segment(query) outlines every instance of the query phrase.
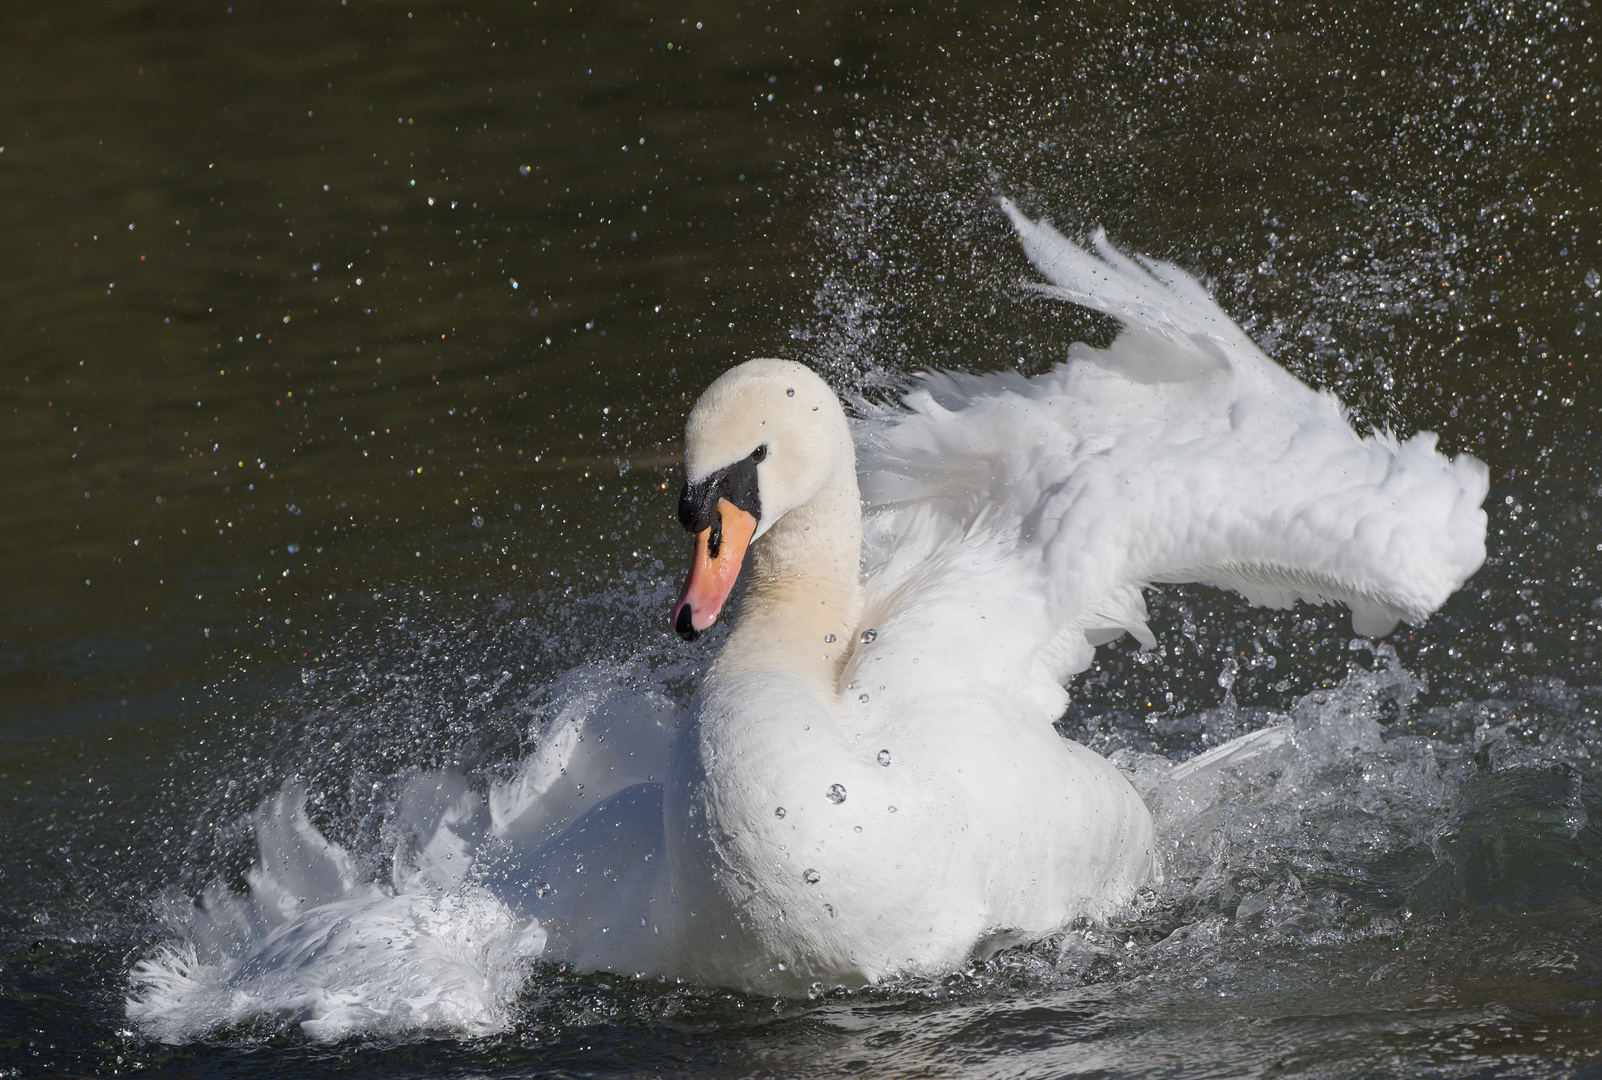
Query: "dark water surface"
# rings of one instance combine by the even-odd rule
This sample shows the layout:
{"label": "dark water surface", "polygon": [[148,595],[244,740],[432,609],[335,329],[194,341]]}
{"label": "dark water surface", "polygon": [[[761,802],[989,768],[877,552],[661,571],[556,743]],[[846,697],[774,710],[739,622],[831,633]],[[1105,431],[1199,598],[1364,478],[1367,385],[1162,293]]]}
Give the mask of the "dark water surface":
{"label": "dark water surface", "polygon": [[[587,1075],[649,1069],[705,1075],[1569,1075],[1602,1070],[1601,514],[1602,76],[1593,4],[1097,5],[440,4],[418,0],[150,3],[8,4],[0,57],[0,1065],[5,1075]],[[1336,389],[1362,422],[1439,435],[1492,467],[1490,560],[1438,617],[1374,650],[1334,611],[1261,612],[1210,589],[1166,587],[1151,595],[1158,651],[1115,643],[1079,681],[1064,731],[1105,751],[1178,757],[1293,712],[1307,729],[1355,731],[1301,776],[1244,776],[1207,806],[1143,913],[976,964],[949,979],[793,1003],[533,970],[509,1031],[480,1040],[434,1035],[313,1043],[289,1015],[167,1046],[129,1025],[128,970],[168,933],[165,918],[216,879],[238,885],[253,853],[245,815],[292,776],[308,785],[319,825],[382,873],[385,811],[406,774],[448,765],[482,781],[515,764],[559,674],[601,660],[682,702],[718,641],[683,647],[665,631],[685,542],[674,518],[677,440],[689,401],[734,359],[777,354],[812,362],[843,391],[882,397],[923,366],[1044,371],[1077,338],[1106,341],[1110,326],[1017,289],[1028,268],[992,202],[1003,192],[1073,232],[1101,222],[1118,242],[1197,270],[1268,352],[1310,383]]]}

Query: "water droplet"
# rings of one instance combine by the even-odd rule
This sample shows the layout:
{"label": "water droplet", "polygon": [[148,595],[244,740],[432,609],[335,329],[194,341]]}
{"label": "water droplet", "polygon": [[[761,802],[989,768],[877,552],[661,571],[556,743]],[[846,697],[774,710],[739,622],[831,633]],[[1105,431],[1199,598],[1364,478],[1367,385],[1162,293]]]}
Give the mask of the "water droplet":
{"label": "water droplet", "polygon": [[536,887],[535,892],[537,897],[543,898],[551,894],[554,890],[552,886],[547,882],[540,882]]}
{"label": "water droplet", "polygon": [[876,640],[877,636],[876,630],[872,629],[867,629],[862,632],[860,639],[863,644],[869,644]]}
{"label": "water droplet", "polygon": [[888,749],[883,749],[877,753],[877,760],[880,765],[884,767],[890,766],[891,762],[891,756]]}
{"label": "water droplet", "polygon": [[822,982],[818,981],[810,984],[807,991],[808,1000],[816,1000],[823,996],[824,990]]}
{"label": "water droplet", "polygon": [[830,917],[833,918],[837,916],[837,912],[832,904],[825,904],[825,907]]}
{"label": "water droplet", "polygon": [[863,703],[867,703],[869,700],[869,693],[863,693],[859,695],[859,702]]}
{"label": "water droplet", "polygon": [[788,397],[795,397],[795,391],[793,387],[791,388],[787,388],[786,392]]}
{"label": "water droplet", "polygon": [[1226,690],[1233,687],[1239,668],[1238,663],[1232,658],[1228,658],[1224,663],[1223,668],[1217,677],[1217,684]]}
{"label": "water droplet", "polygon": [[830,633],[825,635],[824,639],[825,643],[833,643],[837,640],[836,637],[833,633]]}
{"label": "water droplet", "polygon": [[1597,270],[1593,268],[1586,273],[1584,280],[1587,286],[1595,292],[1602,288],[1602,275]]}
{"label": "water droplet", "polygon": [[778,970],[782,972],[787,970],[787,963],[781,961],[776,964]]}
{"label": "water droplet", "polygon": [[782,819],[786,816],[787,810],[782,806],[778,806],[775,811],[775,816]]}
{"label": "water droplet", "polygon": [[821,876],[817,870],[809,868],[804,871],[802,876],[805,883],[810,884],[817,884],[820,880]]}
{"label": "water droplet", "polygon": [[[863,829],[860,825],[854,827],[854,833],[862,833]],[[451,856],[447,855],[447,859]]]}
{"label": "water droplet", "polygon": [[471,524],[476,528],[482,528],[484,523],[483,517],[479,515],[474,515],[471,520]]}
{"label": "water droplet", "polygon": [[847,796],[845,787],[842,784],[836,783],[830,786],[826,794],[826,796],[830,802],[836,805],[843,804]]}
{"label": "water droplet", "polygon": [[888,806],[888,810],[891,814],[897,812],[897,808],[893,805]]}

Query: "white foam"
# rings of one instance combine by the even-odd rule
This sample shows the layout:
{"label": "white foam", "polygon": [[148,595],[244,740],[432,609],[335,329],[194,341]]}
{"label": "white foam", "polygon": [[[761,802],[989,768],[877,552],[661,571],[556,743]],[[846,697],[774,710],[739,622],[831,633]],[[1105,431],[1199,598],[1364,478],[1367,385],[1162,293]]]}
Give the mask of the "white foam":
{"label": "white foam", "polygon": [[[170,900],[166,917],[172,936],[130,973],[129,1020],[163,1041],[180,1042],[249,1022],[291,1023],[313,1038],[330,1041],[354,1033],[444,1032],[478,1037],[503,1030],[516,1018],[515,1005],[532,963],[546,954],[553,930],[563,949],[597,953],[573,904],[603,906],[650,891],[652,882],[625,870],[574,877],[573,858],[573,824],[621,790],[616,806],[632,805],[629,794],[663,773],[677,711],[661,694],[629,690],[617,669],[588,667],[569,673],[553,691],[548,717],[534,733],[535,747],[510,780],[491,785],[486,797],[458,775],[443,771],[418,774],[406,783],[384,832],[397,842],[389,881],[360,881],[352,855],[322,834],[307,815],[305,789],[291,782],[251,815],[258,853],[243,895],[214,884],[197,905]],[[603,938],[614,951],[630,939],[619,928]],[[655,805],[655,828],[660,833],[660,800]]]}
{"label": "white foam", "polygon": [[[542,953],[546,937],[536,921],[517,920],[504,904],[481,889],[451,894],[394,894],[370,884],[343,898],[315,906],[265,938],[228,953],[205,953],[195,939],[168,943],[134,968],[128,1007],[129,1019],[165,1042],[177,1042],[261,1018],[282,1018],[315,1039],[332,1040],[356,1032],[393,1033],[424,1031],[485,1035],[507,1028],[530,961]],[[255,899],[223,895],[212,902],[223,909]],[[201,918],[242,914],[210,909]]]}

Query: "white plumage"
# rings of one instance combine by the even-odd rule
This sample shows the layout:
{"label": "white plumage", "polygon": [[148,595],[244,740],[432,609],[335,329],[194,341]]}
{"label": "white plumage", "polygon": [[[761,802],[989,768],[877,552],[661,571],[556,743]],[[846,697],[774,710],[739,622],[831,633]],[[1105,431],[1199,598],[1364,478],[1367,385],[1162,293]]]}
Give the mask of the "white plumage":
{"label": "white plumage", "polygon": [[[833,392],[800,364],[752,360],[714,383],[690,417],[685,459],[690,481],[705,486],[736,467],[755,472],[760,500],[743,613],[686,716],[601,674],[575,674],[534,755],[482,805],[462,787],[406,803],[424,840],[387,888],[352,883],[340,854],[280,800],[295,828],[267,830],[252,898],[217,896],[192,931],[200,953],[169,952],[142,965],[129,1013],[174,1038],[226,1019],[223,1000],[265,1010],[275,993],[322,1032],[391,1025],[413,1016],[480,1030],[505,1015],[508,955],[781,993],[948,969],[989,944],[1050,933],[1077,916],[1106,917],[1156,871],[1151,818],[1126,780],[1103,759],[1055,734],[1069,676],[1088,665],[1094,648],[1126,631],[1152,645],[1141,589],[1152,582],[1200,581],[1239,591],[1254,603],[1343,602],[1364,634],[1427,618],[1484,559],[1486,468],[1470,457],[1441,458],[1433,436],[1356,435],[1336,397],[1311,390],[1267,359],[1192,277],[1163,262],[1125,257],[1095,233],[1093,254],[1003,203],[1049,293],[1115,316],[1125,328],[1108,350],[1077,345],[1046,375],[923,375],[898,409],[871,410],[849,429]],[[440,965],[451,989],[419,1003],[419,980],[397,977],[397,944],[401,965]],[[441,946],[456,911],[472,911],[475,946]],[[282,897],[314,877],[316,897],[299,908]]]}
{"label": "white plumage", "polygon": [[929,502],[949,521],[1007,518],[1044,560],[1065,676],[1084,667],[1090,646],[1124,630],[1150,644],[1138,588],[1151,583],[1195,581],[1237,590],[1256,604],[1287,608],[1297,600],[1347,603],[1359,632],[1379,637],[1403,619],[1417,624],[1440,606],[1484,560],[1486,468],[1467,454],[1448,461],[1435,452],[1435,433],[1424,432],[1403,443],[1382,432],[1359,438],[1337,397],[1308,388],[1266,357],[1189,275],[1167,263],[1127,258],[1094,233],[1098,258],[1003,201],[1029,256],[1054,285],[1034,287],[1117,317],[1126,327],[1108,350],[1074,344],[1067,363],[1034,380],[1012,374],[931,376],[906,399],[912,415],[875,417],[864,432],[863,489],[868,505],[897,511]]}

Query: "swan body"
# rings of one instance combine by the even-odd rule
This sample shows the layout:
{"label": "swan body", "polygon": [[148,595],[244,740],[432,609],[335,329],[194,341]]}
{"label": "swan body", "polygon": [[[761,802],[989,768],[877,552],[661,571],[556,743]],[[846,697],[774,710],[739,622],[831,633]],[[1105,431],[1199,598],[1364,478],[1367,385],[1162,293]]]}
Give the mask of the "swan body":
{"label": "swan body", "polygon": [[699,941],[684,957],[698,977],[765,991],[792,991],[810,983],[861,985],[896,974],[950,969],[987,935],[1044,934],[1080,916],[1104,916],[1153,874],[1151,817],[1126,780],[1105,761],[1052,729],[1066,696],[1030,656],[1052,627],[1008,537],[970,529],[966,537],[930,532],[927,518],[890,526],[902,540],[939,541],[904,568],[885,567],[862,581],[861,503],[853,440],[835,393],[807,368],[782,359],[741,364],[714,383],[692,413],[687,429],[686,470],[691,487],[766,447],[759,466],[760,517],[741,614],[693,703],[666,795],[667,848],[678,905],[713,914],[717,935]]}
{"label": "swan body", "polygon": [[[793,361],[753,360],[724,373],[702,396],[687,419],[682,519],[697,541],[673,625],[688,638],[712,625],[740,574],[747,581],[737,620],[684,715],[658,696],[621,691],[605,673],[573,682],[519,773],[481,799],[461,785],[423,783],[398,812],[424,838],[390,889],[359,893],[315,829],[266,829],[277,854],[257,869],[259,942],[229,946],[259,958],[214,974],[237,993],[262,956],[295,957],[294,980],[306,1000],[329,1001],[326,982],[352,979],[323,952],[286,946],[369,903],[391,950],[435,939],[439,905],[477,896],[505,913],[500,935],[480,930],[478,947],[575,965],[781,994],[952,969],[977,951],[1111,914],[1159,872],[1151,816],[1127,780],[1104,759],[1055,732],[1070,676],[1089,665],[1095,647],[1127,632],[1151,646],[1141,589],[1152,582],[1204,582],[1236,590],[1256,604],[1346,603],[1359,633],[1380,634],[1431,614],[1484,560],[1486,469],[1478,460],[1437,454],[1434,435],[1356,434],[1336,397],[1307,388],[1264,355],[1192,278],[1169,264],[1125,256],[1095,233],[1091,253],[1002,202],[1050,294],[1114,315],[1125,329],[1107,350],[1078,345],[1045,376],[925,374],[896,409],[863,407],[853,422],[821,378]],[[296,871],[301,905],[266,910],[268,864],[326,864],[323,872]],[[179,995],[183,979],[157,963],[143,985]],[[150,993],[129,1008],[153,1013]]]}

